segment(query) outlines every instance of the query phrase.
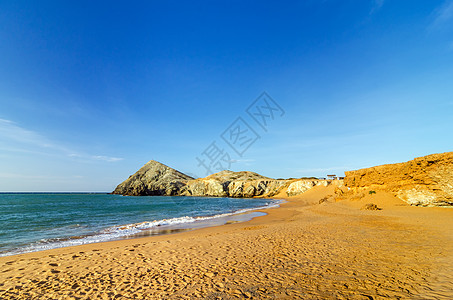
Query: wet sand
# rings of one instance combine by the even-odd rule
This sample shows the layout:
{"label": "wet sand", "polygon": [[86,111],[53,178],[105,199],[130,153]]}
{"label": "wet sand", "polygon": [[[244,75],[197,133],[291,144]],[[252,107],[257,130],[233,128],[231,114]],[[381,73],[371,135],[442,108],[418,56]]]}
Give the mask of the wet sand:
{"label": "wet sand", "polygon": [[[348,201],[334,202],[333,187],[317,187],[299,196],[291,197],[279,208],[264,211],[269,214],[243,223],[237,223],[174,234],[64,248],[0,258],[0,299],[185,299],[197,298],[220,299],[252,298],[259,299],[379,299],[383,298],[402,299],[453,299],[453,209],[411,207],[386,194],[369,195],[360,201]],[[372,202],[384,209],[375,211],[361,210],[362,205]],[[319,200],[327,196],[328,200],[319,205]]]}

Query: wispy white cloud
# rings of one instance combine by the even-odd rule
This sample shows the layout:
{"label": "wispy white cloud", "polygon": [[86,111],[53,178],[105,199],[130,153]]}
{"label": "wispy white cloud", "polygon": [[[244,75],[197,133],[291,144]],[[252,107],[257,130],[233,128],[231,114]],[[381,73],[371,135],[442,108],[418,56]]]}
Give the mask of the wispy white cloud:
{"label": "wispy white cloud", "polygon": [[384,4],[384,0],[373,0],[372,3],[372,7],[370,13],[371,14],[372,14],[380,10]]}
{"label": "wispy white cloud", "polygon": [[114,157],[99,155],[95,155],[97,156],[91,156],[91,159],[110,162],[115,162],[123,160],[123,158]]}
{"label": "wispy white cloud", "polygon": [[121,158],[102,155],[96,155],[80,153],[54,142],[42,135],[34,131],[22,127],[10,120],[0,119],[0,141],[3,141],[3,144],[6,145],[7,143],[14,144],[13,146],[5,146],[1,147],[0,150],[12,152],[21,152],[37,154],[45,154],[49,155],[49,151],[56,155],[64,155],[68,157],[76,158],[95,161],[115,162],[123,160]]}
{"label": "wispy white cloud", "polygon": [[233,159],[229,162],[234,163],[247,163],[254,162],[257,160],[253,159]]}
{"label": "wispy white cloud", "polygon": [[15,122],[8,120],[0,119],[0,137],[1,137],[18,142],[22,143],[26,143],[33,144],[40,147],[50,147],[51,145],[49,141],[44,137],[35,132],[25,129],[19,126]]}
{"label": "wispy white cloud", "polygon": [[115,162],[123,160],[123,158],[113,157],[101,155],[86,155],[75,153],[71,153],[67,155],[67,156],[75,158],[85,159],[89,159],[98,161]]}
{"label": "wispy white cloud", "polygon": [[453,0],[446,0],[442,5],[435,9],[432,15],[433,20],[429,26],[429,30],[441,29],[442,28],[448,25],[453,19]]}

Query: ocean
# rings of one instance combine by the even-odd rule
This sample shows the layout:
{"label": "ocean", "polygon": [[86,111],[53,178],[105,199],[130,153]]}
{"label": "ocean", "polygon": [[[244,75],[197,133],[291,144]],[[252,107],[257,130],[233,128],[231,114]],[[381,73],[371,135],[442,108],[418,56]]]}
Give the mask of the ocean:
{"label": "ocean", "polygon": [[104,194],[60,193],[0,193],[0,256],[4,256],[50,249],[78,245],[176,232],[197,228],[224,224],[228,222],[244,221],[263,214],[252,210],[276,207],[282,201],[269,199],[186,197],[142,196],[138,197]]}

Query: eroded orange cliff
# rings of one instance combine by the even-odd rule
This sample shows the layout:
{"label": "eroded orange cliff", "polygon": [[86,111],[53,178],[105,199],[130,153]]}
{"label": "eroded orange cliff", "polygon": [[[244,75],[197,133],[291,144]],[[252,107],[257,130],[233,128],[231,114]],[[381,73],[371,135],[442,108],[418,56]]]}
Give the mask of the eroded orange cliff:
{"label": "eroded orange cliff", "polygon": [[434,206],[445,205],[453,205],[453,152],[445,152],[447,153],[434,154],[422,157],[416,158],[410,161],[402,163],[384,165],[352,171],[345,172],[344,184],[347,190],[343,190],[344,194],[340,191],[341,196],[361,196],[368,192],[376,190],[389,192],[404,201],[412,205]]}

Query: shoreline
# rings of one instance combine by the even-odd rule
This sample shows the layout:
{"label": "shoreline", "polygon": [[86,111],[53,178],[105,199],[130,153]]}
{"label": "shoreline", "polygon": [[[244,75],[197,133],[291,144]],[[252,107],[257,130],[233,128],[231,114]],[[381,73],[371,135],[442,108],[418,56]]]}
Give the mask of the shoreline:
{"label": "shoreline", "polygon": [[204,228],[179,233],[99,243],[0,257],[0,298],[39,297],[89,298],[110,299],[114,297],[127,299],[138,298],[213,298],[218,297],[228,299],[253,297],[263,299],[275,297],[293,299],[388,297],[449,299],[453,296],[452,276],[453,246],[453,210],[408,206],[384,194],[374,195],[372,200],[384,210],[368,211],[359,209],[368,199],[357,201],[326,202],[319,204],[319,200],[333,193],[332,187],[316,187],[295,198],[277,194],[273,199],[287,198],[278,208],[265,210],[267,215],[244,222]]}
{"label": "shoreline", "polygon": [[[212,227],[227,225],[237,223],[248,222],[254,218],[261,217],[266,215],[265,211],[268,209],[278,208],[276,207],[271,207],[267,208],[259,208],[245,212],[235,213],[230,214],[227,216],[200,217],[208,219],[204,220],[196,220],[190,223],[182,223],[167,225],[158,225],[154,228],[144,229],[137,233],[122,236],[109,240],[94,242],[88,242],[77,245],[59,246],[58,245],[51,248],[39,250],[30,250],[30,251],[18,249],[9,251],[9,252],[0,253],[0,258],[5,257],[11,257],[19,255],[27,254],[66,248],[84,246],[94,244],[99,244],[124,240],[130,240],[167,235]],[[55,243],[64,243],[68,241],[79,240],[85,238],[89,238],[96,235],[89,236],[71,237]],[[43,244],[43,246],[47,246],[49,244]]]}
{"label": "shoreline", "polygon": [[272,201],[261,206],[246,208],[237,208],[228,212],[196,216],[187,215],[178,217],[160,219],[151,221],[144,221],[133,223],[110,226],[87,235],[79,235],[63,238],[50,238],[55,241],[38,243],[38,242],[9,250],[0,253],[0,257],[9,257],[17,255],[45,251],[63,248],[118,241],[126,239],[131,239],[163,235],[200,229],[201,228],[219,226],[231,223],[245,222],[257,217],[264,215],[266,210],[278,207],[285,200],[270,198],[265,198]]}

